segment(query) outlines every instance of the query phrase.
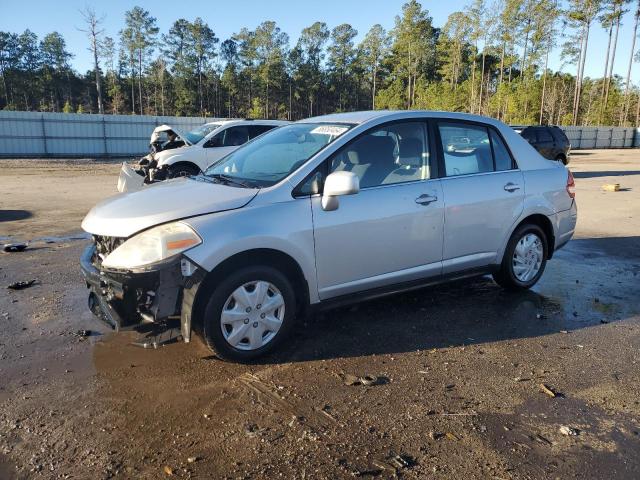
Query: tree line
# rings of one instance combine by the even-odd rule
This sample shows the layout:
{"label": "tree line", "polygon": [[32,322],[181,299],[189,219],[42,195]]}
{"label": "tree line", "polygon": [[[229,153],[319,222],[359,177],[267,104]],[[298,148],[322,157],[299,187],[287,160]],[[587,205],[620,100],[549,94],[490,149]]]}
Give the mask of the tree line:
{"label": "tree line", "polygon": [[[72,55],[62,35],[53,31],[40,40],[33,32],[0,32],[0,109],[129,114],[297,119],[333,112],[369,109],[426,109],[470,112],[494,117],[513,124],[640,125],[640,89],[631,79],[632,63],[640,61],[640,51],[636,51],[640,10],[640,0],[490,0],[476,0],[449,16],[445,24],[436,28],[428,11],[416,0],[405,2],[390,32],[377,23],[356,43],[357,32],[348,22],[331,28],[320,20],[303,29],[294,45],[274,21],[265,21],[253,29],[244,28],[222,42],[203,18],[176,20],[167,32],[160,32],[155,16],[138,6],[126,12],[123,27],[116,36],[108,36],[103,28],[104,18],[88,7],[80,13],[94,67],[82,75],[71,67]],[[585,77],[585,64],[603,60],[589,50],[593,29],[604,29],[609,40],[601,78]],[[632,51],[618,52],[620,26],[628,21],[633,23]],[[548,68],[552,51],[559,51],[565,72]],[[628,64],[625,77],[613,73],[615,59]]]}

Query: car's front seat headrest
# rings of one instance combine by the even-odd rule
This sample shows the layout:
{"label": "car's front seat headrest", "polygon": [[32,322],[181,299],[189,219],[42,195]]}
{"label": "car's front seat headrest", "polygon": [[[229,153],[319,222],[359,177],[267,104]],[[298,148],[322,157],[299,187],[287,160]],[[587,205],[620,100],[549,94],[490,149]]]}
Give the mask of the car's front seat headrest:
{"label": "car's front seat headrest", "polygon": [[412,138],[401,139],[399,143],[399,154],[398,163],[403,166],[418,167],[422,166],[423,143],[420,139]]}
{"label": "car's front seat headrest", "polygon": [[355,165],[362,164],[375,164],[380,162],[389,162],[393,158],[394,142],[392,138],[386,136],[366,135],[354,143],[347,153],[348,158],[351,163]]}

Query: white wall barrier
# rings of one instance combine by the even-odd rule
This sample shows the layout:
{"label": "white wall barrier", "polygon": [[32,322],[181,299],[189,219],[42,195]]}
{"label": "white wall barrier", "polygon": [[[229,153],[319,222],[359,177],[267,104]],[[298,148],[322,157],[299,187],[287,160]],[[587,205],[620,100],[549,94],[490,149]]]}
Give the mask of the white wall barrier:
{"label": "white wall barrier", "polygon": [[[78,114],[0,111],[0,157],[8,158],[49,157],[67,158],[98,157],[136,157],[147,154],[150,134],[157,125],[169,124],[185,131],[190,130],[214,118],[154,116]],[[563,128],[572,145],[572,149],[617,148],[640,147],[640,128],[606,127],[580,127],[568,126]]]}

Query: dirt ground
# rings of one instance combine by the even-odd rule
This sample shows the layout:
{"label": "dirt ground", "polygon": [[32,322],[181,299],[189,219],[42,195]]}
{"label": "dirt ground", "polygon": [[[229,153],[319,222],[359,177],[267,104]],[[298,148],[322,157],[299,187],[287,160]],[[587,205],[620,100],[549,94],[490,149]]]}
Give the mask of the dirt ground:
{"label": "dirt ground", "polygon": [[[119,164],[88,161],[0,161],[0,241],[35,240],[23,253],[0,253],[0,479],[61,478],[454,478],[537,479],[593,478],[640,479],[640,151],[575,151],[570,167],[576,176],[579,220],[576,238],[554,256],[539,284],[530,292],[507,293],[486,278],[424,289],[329,312],[298,323],[288,346],[254,366],[219,362],[199,340],[147,350],[131,345],[136,333],[113,334],[89,314],[77,259],[86,244],[78,225],[91,205],[114,192]],[[13,292],[5,288],[10,282],[32,279],[38,282],[28,289]],[[377,376],[375,385],[348,385],[350,376]],[[621,183],[622,192],[603,192],[603,183]],[[554,398],[542,392],[541,383],[558,394]],[[75,335],[80,328],[90,330],[89,337]]]}

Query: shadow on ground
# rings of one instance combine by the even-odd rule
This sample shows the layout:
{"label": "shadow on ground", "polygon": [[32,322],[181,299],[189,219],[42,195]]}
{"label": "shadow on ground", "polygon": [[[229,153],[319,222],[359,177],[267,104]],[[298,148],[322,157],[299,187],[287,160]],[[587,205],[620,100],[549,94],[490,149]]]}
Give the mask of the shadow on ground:
{"label": "shadow on ground", "polygon": [[25,210],[0,210],[0,222],[6,222],[22,220],[28,219],[33,216],[32,212]]}
{"label": "shadow on ground", "polygon": [[548,335],[615,321],[640,311],[640,237],[629,237],[581,239],[573,240],[565,249],[557,252],[535,290],[510,292],[501,288],[488,277],[464,280],[387,297],[326,312],[300,322],[296,327],[287,347],[260,362],[275,363],[406,352]]}
{"label": "shadow on ground", "polygon": [[584,172],[572,172],[574,177],[578,179],[596,178],[603,177],[614,177],[623,176],[640,175],[640,169],[635,171],[606,171]]}

